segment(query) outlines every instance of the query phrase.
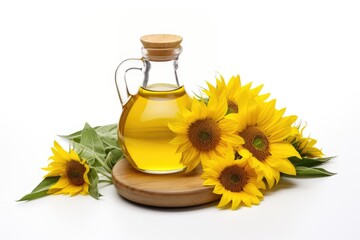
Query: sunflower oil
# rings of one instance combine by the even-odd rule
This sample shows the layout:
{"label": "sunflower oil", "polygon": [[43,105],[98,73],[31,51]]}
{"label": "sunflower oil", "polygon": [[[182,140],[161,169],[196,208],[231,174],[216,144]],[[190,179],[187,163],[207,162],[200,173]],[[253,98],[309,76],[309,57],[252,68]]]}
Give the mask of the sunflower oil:
{"label": "sunflower oil", "polygon": [[183,165],[179,163],[181,157],[181,153],[176,153],[177,146],[169,143],[176,135],[168,127],[168,122],[175,119],[180,108],[185,106],[189,106],[191,101],[184,88],[168,84],[153,84],[144,88],[140,87],[138,94],[132,97],[125,105],[119,123],[119,138],[127,160],[138,170],[149,173],[171,173],[180,171],[184,169]]}

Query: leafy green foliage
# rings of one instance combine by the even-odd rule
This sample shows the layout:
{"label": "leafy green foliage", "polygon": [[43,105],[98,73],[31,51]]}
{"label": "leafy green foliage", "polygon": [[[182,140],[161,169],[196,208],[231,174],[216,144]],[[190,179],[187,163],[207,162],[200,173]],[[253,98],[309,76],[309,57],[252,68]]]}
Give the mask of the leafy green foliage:
{"label": "leafy green foliage", "polygon": [[94,167],[100,167],[102,166],[101,161],[101,159],[104,159],[106,154],[105,153],[104,145],[103,144],[95,130],[87,123],[86,123],[81,133],[81,135],[80,142],[73,142],[74,148],[75,146],[75,151],[79,153],[80,157],[86,159],[89,164],[90,165]]}
{"label": "leafy green foliage", "polygon": [[60,136],[71,141],[75,148],[82,158],[87,159],[88,163],[93,167],[103,167],[106,165],[111,170],[118,160],[122,159],[123,152],[119,144],[117,134],[117,124],[112,124],[108,125],[100,126],[93,128],[87,123],[86,123],[83,129],[69,135]]}
{"label": "leafy green foliage", "polygon": [[[100,137],[105,136],[109,138],[117,139],[117,124],[109,124],[111,125],[98,126],[93,128],[97,133]],[[81,138],[82,130],[81,130],[79,131],[78,131],[68,135],[61,135],[59,136],[68,140],[76,142],[80,142]]]}
{"label": "leafy green foliage", "polygon": [[[90,168],[88,176],[90,182],[89,191],[89,195],[96,199],[100,198],[99,188],[98,186],[100,182],[112,183],[111,174],[112,169],[117,162],[119,160],[123,158],[123,152],[119,144],[117,134],[117,124],[104,125],[93,128],[86,122],[82,130],[73,133],[69,135],[63,135],[59,137],[68,139],[81,159],[85,159]],[[48,189],[59,180],[60,176],[55,177],[50,177],[44,178],[42,182],[30,193],[18,200],[19,201],[26,201],[36,199],[48,195]],[[100,179],[99,174],[108,179],[106,180]]]}
{"label": "leafy green foliage", "polygon": [[308,158],[304,157],[301,159],[294,157],[288,158],[294,166],[312,167],[320,165],[325,163],[334,158],[336,157],[332,157],[316,158]]}
{"label": "leafy green foliage", "polygon": [[[82,159],[86,159],[88,164],[90,165],[90,170],[88,174],[89,180],[91,184],[89,188],[89,193],[93,198],[98,199],[102,195],[99,193],[98,186],[99,182],[105,182],[112,183],[111,174],[110,176],[113,167],[119,160],[123,158],[123,152],[119,144],[117,134],[117,124],[106,125],[93,128],[87,123],[86,123],[81,131],[78,131],[69,135],[61,136],[62,137],[69,140],[74,147],[76,151]],[[107,178],[109,180],[100,180],[99,175],[100,174]]]}
{"label": "leafy green foliage", "polygon": [[105,163],[111,170],[117,162],[125,156],[121,150],[122,149],[114,148],[108,153],[105,160]]}
{"label": "leafy green foliage", "polygon": [[36,187],[34,189],[32,192],[26,195],[17,201],[27,201],[36,199],[48,195],[48,191],[51,186],[53,185],[59,180],[60,176],[56,177],[50,177],[44,178],[42,182]]}
{"label": "leafy green foliage", "polygon": [[88,174],[88,177],[90,182],[89,191],[89,195],[96,199],[99,199],[100,195],[101,196],[98,189],[98,183],[99,179],[98,174],[95,169],[91,168]]}
{"label": "leafy green foliage", "polygon": [[309,167],[297,166],[296,168],[296,172],[298,177],[318,177],[331,176],[337,174],[328,171],[322,168],[313,168]]}
{"label": "leafy green foliage", "polygon": [[316,167],[325,163],[334,158],[335,157],[314,158],[307,158],[305,157],[301,159],[296,157],[292,157],[288,159],[290,160],[290,161],[294,166],[296,170],[296,176],[291,176],[283,174],[285,175],[283,176],[294,177],[318,177],[331,176],[337,174],[328,171],[322,168],[320,168]]}

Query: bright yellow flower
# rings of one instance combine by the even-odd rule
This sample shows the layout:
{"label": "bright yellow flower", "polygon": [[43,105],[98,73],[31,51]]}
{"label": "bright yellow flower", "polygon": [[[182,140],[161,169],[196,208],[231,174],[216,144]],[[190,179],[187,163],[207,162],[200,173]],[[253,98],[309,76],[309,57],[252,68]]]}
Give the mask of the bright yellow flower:
{"label": "bright yellow flower", "polygon": [[291,136],[287,138],[287,141],[291,143],[299,153],[301,157],[314,158],[319,158],[324,156],[324,155],[321,150],[314,146],[318,142],[315,139],[308,137],[307,138],[303,137],[303,132],[306,126],[306,125],[300,129],[300,124],[294,127],[293,128],[293,134],[291,134]]}
{"label": "bright yellow flower", "polygon": [[220,79],[216,79],[216,87],[207,82],[209,90],[203,90],[210,98],[214,96],[218,97],[224,94],[227,100],[228,106],[227,113],[236,113],[239,111],[239,107],[243,104],[241,103],[244,102],[244,98],[249,96],[242,94],[244,91],[249,93],[251,97],[252,102],[250,103],[254,104],[258,101],[264,101],[271,95],[269,94],[258,95],[262,88],[263,84],[255,88],[251,89],[251,82],[243,86],[242,87],[240,77],[238,74],[236,77],[232,76],[227,85],[224,79],[221,75]]}
{"label": "bright yellow flower", "polygon": [[206,163],[203,170],[202,178],[205,179],[204,184],[206,186],[214,186],[213,192],[222,196],[218,206],[220,208],[227,206],[232,201],[231,208],[232,210],[239,208],[242,202],[249,207],[254,204],[259,204],[260,200],[264,195],[258,189],[265,189],[265,183],[262,181],[263,177],[262,173],[258,170],[251,167],[248,163],[248,159],[244,158],[240,160],[234,160],[234,152],[231,146],[228,146],[225,157],[215,159]]}
{"label": "bright yellow flower", "polygon": [[191,110],[183,108],[175,121],[168,124],[169,127],[177,136],[170,142],[178,146],[177,152],[182,153],[181,163],[187,167],[186,172],[193,170],[196,167],[202,162],[208,161],[218,155],[220,156],[225,153],[227,144],[230,143],[235,147],[240,145],[243,141],[242,138],[235,133],[237,128],[236,121],[228,119],[225,116],[227,109],[226,99],[224,98],[211,97],[206,105],[203,101],[199,101],[194,97],[192,101]]}
{"label": "bright yellow flower", "polygon": [[288,159],[291,156],[301,157],[296,150],[289,142],[285,141],[290,135],[292,131],[291,125],[296,121],[297,116],[282,117],[286,109],[278,110],[275,109],[276,100],[273,100],[269,102],[261,102],[254,106],[242,108],[238,115],[229,115],[238,121],[238,133],[243,138],[245,143],[239,148],[238,153],[244,158],[249,158],[249,163],[251,167],[256,168],[263,171],[265,179],[266,179],[270,188],[272,188],[275,182],[277,183],[280,178],[280,172],[292,175],[297,175],[294,167]]}
{"label": "bright yellow flower", "polygon": [[42,169],[49,171],[49,173],[44,177],[49,177],[60,176],[58,182],[51,186],[48,192],[50,194],[69,194],[73,196],[79,194],[85,195],[88,194],[89,187],[90,183],[88,177],[89,167],[85,160],[81,160],[78,155],[74,150],[66,151],[55,141],[54,144],[54,148],[52,148],[53,155],[49,159],[53,160],[47,167]]}

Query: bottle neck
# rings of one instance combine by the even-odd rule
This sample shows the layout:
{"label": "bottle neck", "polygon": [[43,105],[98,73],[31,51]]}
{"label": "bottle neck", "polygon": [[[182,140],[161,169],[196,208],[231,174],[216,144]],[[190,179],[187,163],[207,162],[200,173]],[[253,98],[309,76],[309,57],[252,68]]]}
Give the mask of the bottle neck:
{"label": "bottle neck", "polygon": [[162,91],[167,91],[177,89],[183,85],[178,76],[178,71],[177,73],[178,65],[178,58],[170,60],[164,61],[152,61],[148,59],[145,59],[145,66],[146,64],[144,75],[144,79],[142,87],[149,90]]}

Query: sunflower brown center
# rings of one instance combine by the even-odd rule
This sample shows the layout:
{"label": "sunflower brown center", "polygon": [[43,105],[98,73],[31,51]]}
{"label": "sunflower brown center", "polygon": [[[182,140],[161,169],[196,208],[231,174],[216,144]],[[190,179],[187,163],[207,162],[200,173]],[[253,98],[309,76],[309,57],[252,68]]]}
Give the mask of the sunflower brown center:
{"label": "sunflower brown center", "polygon": [[67,165],[66,172],[68,178],[71,184],[75,185],[76,186],[80,186],[84,184],[85,182],[83,176],[86,170],[85,166],[78,162],[79,161],[72,160],[70,161],[69,161]]}
{"label": "sunflower brown center", "polygon": [[238,105],[232,101],[228,101],[228,109],[227,113],[238,113]]}
{"label": "sunflower brown center", "polygon": [[269,151],[269,143],[267,138],[265,134],[258,128],[254,126],[250,126],[252,127],[248,127],[240,133],[239,134],[244,140],[245,142],[243,146],[255,156],[258,160],[263,161],[269,156],[271,155]]}
{"label": "sunflower brown center", "polygon": [[189,139],[192,144],[197,150],[202,151],[209,151],[215,149],[218,144],[220,140],[221,134],[221,130],[216,121],[212,119],[201,119],[203,120],[198,120],[191,124],[188,130],[188,133]]}
{"label": "sunflower brown center", "polygon": [[244,169],[237,165],[231,165],[233,166],[226,167],[221,173],[219,179],[220,183],[222,184],[224,188],[232,192],[239,192],[243,191],[244,186],[247,184],[247,177],[246,173]]}

